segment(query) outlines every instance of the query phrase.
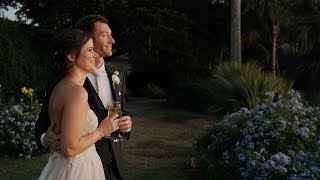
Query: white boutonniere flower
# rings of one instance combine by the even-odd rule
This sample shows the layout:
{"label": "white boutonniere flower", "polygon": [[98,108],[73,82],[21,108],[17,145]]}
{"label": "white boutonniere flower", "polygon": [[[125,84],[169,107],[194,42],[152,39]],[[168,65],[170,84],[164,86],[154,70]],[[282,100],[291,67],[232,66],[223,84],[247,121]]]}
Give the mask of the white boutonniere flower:
{"label": "white boutonniere flower", "polygon": [[121,83],[120,80],[119,75],[118,77],[119,73],[118,71],[114,71],[114,75],[113,73],[112,78],[114,89],[115,87],[115,85],[119,85]]}

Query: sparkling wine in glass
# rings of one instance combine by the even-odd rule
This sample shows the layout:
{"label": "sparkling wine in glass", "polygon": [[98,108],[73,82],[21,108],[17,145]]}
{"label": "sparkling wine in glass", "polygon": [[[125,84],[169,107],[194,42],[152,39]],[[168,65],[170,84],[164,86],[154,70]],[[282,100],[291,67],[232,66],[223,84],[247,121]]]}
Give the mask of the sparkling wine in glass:
{"label": "sparkling wine in glass", "polygon": [[[118,114],[119,115],[118,118],[121,118],[122,116],[121,106],[120,102],[116,101],[112,103],[110,104],[112,105],[108,106],[108,118],[114,115],[114,114]],[[114,132],[109,136],[107,136],[105,137],[113,140],[113,142],[116,142],[125,141],[126,139],[123,135],[121,131],[119,130],[118,130]]]}

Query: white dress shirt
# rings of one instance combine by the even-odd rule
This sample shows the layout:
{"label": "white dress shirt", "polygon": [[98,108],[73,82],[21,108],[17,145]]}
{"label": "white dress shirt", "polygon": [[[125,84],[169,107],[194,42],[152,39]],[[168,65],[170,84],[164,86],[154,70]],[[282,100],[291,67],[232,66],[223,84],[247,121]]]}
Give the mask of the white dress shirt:
{"label": "white dress shirt", "polygon": [[101,67],[96,70],[96,71],[100,71],[103,72],[102,75],[102,81],[99,82],[104,84],[100,85],[104,88],[103,89],[104,96],[101,96],[100,92],[98,92],[97,78],[96,77],[93,73],[88,74],[87,76],[94,88],[99,95],[100,98],[103,103],[105,108],[113,101],[112,92],[112,91],[110,83],[107,72],[106,71],[104,63]]}

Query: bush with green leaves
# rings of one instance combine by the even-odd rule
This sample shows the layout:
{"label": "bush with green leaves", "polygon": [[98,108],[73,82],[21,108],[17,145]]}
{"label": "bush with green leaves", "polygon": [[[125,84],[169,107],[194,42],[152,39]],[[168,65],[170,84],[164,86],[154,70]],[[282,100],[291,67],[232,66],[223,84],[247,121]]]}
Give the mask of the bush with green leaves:
{"label": "bush with green leaves", "polygon": [[2,86],[2,100],[7,101],[12,97],[19,97],[19,91],[13,91],[15,88],[25,86],[32,86],[36,90],[37,94],[33,94],[39,98],[43,96],[47,79],[47,62],[49,58],[49,42],[50,36],[46,33],[40,31],[39,28],[30,26],[25,24],[0,18],[0,63],[2,68],[0,68],[0,83]]}
{"label": "bush with green leaves", "polygon": [[288,95],[277,95],[272,92],[267,93],[268,97],[264,103],[258,105],[251,109],[243,108],[236,112],[225,116],[220,122],[215,125],[202,137],[198,141],[196,146],[199,156],[201,166],[200,167],[208,172],[211,179],[231,178],[234,179],[320,179],[320,112],[318,108],[310,107],[305,106],[302,102],[299,92],[291,90]]}
{"label": "bush with green leaves", "polygon": [[11,103],[3,105],[0,109],[0,152],[1,156],[6,157],[21,157],[28,158],[39,153],[34,137],[35,123],[36,120],[40,111],[40,106],[41,106],[37,100],[33,100],[33,90],[24,88],[22,90],[25,95],[25,98],[21,98],[20,102],[12,104]]}
{"label": "bush with green leaves", "polygon": [[146,87],[147,95],[152,98],[165,98],[165,93],[163,89],[164,88],[162,88],[159,86],[155,84],[151,83],[148,83]]}
{"label": "bush with green leaves", "polygon": [[178,85],[174,92],[173,101],[175,106],[182,107],[195,112],[206,113],[208,113],[210,105],[213,104],[214,91],[212,91],[213,87],[213,84],[211,79],[199,79],[201,80],[181,83]]}
{"label": "bush with green leaves", "polygon": [[289,91],[292,87],[293,83],[285,80],[281,78],[274,79],[271,75],[263,72],[261,67],[255,62],[250,62],[245,64],[233,63],[225,63],[219,66],[213,74],[212,79],[214,86],[211,90],[213,91],[213,103],[215,103],[210,106],[210,110],[214,112],[234,112],[242,107],[246,107],[250,108],[254,107],[262,102],[265,97],[265,93],[268,91],[272,91],[275,93],[284,93]]}

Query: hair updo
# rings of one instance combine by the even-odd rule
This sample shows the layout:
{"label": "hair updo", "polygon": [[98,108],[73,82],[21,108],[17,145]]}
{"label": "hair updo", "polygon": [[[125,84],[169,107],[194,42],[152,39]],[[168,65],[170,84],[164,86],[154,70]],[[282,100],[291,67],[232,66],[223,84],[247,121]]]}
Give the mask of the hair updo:
{"label": "hair updo", "polygon": [[77,29],[66,29],[57,35],[55,39],[54,39],[52,60],[49,64],[49,68],[55,73],[60,76],[64,76],[74,64],[74,62],[70,61],[67,57],[68,54],[72,54],[75,56],[76,62],[78,58],[79,57],[82,46],[88,42],[91,37],[89,34],[81,30]]}

